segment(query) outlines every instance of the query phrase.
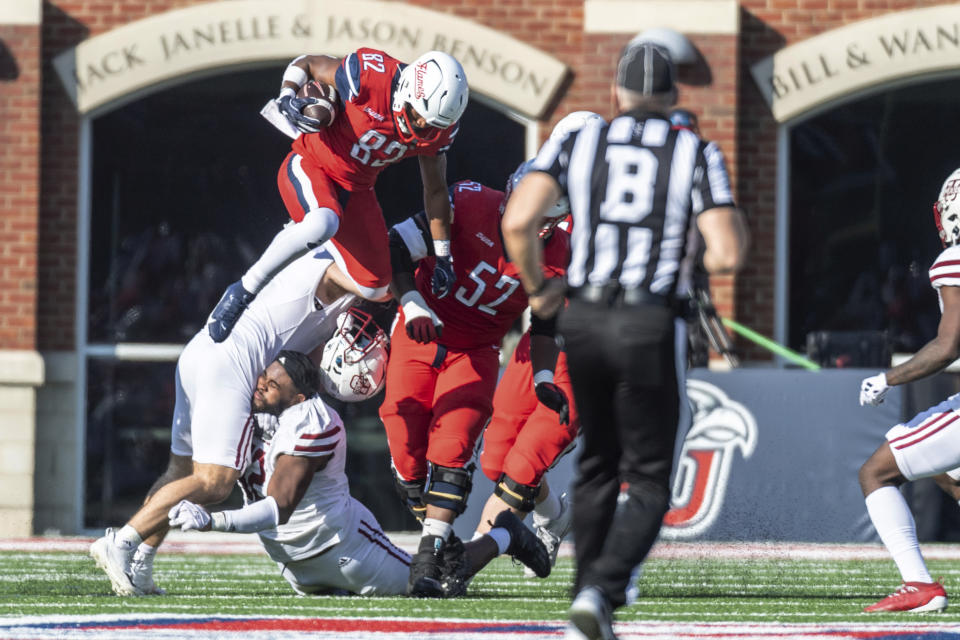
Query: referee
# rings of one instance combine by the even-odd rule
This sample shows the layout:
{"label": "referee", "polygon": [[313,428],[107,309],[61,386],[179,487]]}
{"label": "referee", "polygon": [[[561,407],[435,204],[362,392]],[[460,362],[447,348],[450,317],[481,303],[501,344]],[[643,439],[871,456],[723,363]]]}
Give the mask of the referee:
{"label": "referee", "polygon": [[[733,200],[723,157],[716,145],[702,140],[690,130],[672,128],[665,113],[676,101],[673,67],[668,54],[650,43],[629,44],[619,60],[614,87],[620,114],[608,125],[596,120],[558,140],[548,140],[508,202],[502,225],[507,252],[518,266],[533,312],[547,318],[558,312],[566,292],[570,302],[559,318],[559,331],[564,340],[576,405],[581,413],[583,443],[574,490],[574,532],[577,570],[566,638],[613,639],[612,610],[623,605],[631,570],[644,560],[658,534],[669,500],[669,481],[679,409],[674,333],[676,279],[691,224],[695,222],[705,241],[704,265],[710,273],[735,271],[742,263],[748,233]],[[573,217],[572,254],[567,288],[560,279],[544,280],[540,269],[541,249],[536,234],[547,209],[560,197],[568,196]],[[627,487],[618,508],[622,484]]]}

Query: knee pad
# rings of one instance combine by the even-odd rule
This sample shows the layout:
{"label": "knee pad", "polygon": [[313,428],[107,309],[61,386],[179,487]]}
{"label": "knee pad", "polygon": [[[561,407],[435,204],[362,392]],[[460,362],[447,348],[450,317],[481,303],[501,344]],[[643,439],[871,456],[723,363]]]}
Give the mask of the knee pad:
{"label": "knee pad", "polygon": [[533,486],[519,484],[504,473],[500,477],[493,493],[511,507],[526,513],[532,511],[536,504],[535,499],[539,491],[539,485]]}
{"label": "knee pad", "polygon": [[419,522],[423,521],[425,517],[426,506],[423,500],[423,493],[425,481],[421,480],[406,481],[400,477],[395,468],[391,467],[395,483],[395,487],[402,502]]}
{"label": "knee pad", "polygon": [[471,463],[467,468],[459,468],[445,467],[428,462],[428,476],[423,501],[427,504],[454,511],[459,515],[465,511],[467,499],[472,488],[472,474],[476,466]]}

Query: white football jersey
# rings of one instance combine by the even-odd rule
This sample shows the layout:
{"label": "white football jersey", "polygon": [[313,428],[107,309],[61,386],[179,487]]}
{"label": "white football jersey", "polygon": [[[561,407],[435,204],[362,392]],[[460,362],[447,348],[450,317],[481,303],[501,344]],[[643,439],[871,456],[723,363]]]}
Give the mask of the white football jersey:
{"label": "white football jersey", "polygon": [[933,288],[937,291],[939,304],[941,312],[943,311],[943,301],[940,292],[940,288],[946,286],[960,287],[960,246],[952,246],[946,248],[937,258],[929,271],[929,277]]}
{"label": "white football jersey", "polygon": [[[272,279],[249,305],[226,340],[219,345],[237,366],[238,382],[253,390],[259,376],[284,348],[309,353],[335,333],[337,317],[353,303],[354,295],[345,295],[326,307],[321,307],[315,296],[316,289],[327,268],[333,263],[333,257],[322,246],[291,262]],[[205,327],[200,333],[208,332]]]}
{"label": "white football jersey", "polygon": [[261,541],[271,558],[278,562],[286,562],[314,556],[340,541],[351,521],[351,500],[348,481],[345,471],[346,439],[342,420],[336,412],[325,404],[318,395],[288,409],[280,416],[273,438],[267,440],[261,430],[257,430],[252,448],[252,457],[239,480],[247,503],[261,499],[266,495],[279,455],[318,457],[333,456],[322,470],[315,474],[306,492],[286,524],[259,533]]}

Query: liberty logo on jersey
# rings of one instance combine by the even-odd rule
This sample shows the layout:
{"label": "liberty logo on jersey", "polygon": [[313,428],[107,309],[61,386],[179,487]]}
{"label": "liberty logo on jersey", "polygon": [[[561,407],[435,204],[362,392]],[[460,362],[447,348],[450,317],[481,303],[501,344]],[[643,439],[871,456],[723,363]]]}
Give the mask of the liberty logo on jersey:
{"label": "liberty logo on jersey", "polygon": [[754,417],[746,407],[732,400],[719,388],[703,381],[687,380],[687,391],[690,402],[693,423],[683,445],[673,486],[671,508],[664,517],[662,535],[666,539],[686,539],[698,536],[712,525],[720,511],[726,491],[735,449],[739,449],[745,460],[752,455],[756,447],[757,427]]}
{"label": "liberty logo on jersey", "polygon": [[482,242],[489,247],[494,247],[494,242],[481,232],[477,232],[476,236]]}

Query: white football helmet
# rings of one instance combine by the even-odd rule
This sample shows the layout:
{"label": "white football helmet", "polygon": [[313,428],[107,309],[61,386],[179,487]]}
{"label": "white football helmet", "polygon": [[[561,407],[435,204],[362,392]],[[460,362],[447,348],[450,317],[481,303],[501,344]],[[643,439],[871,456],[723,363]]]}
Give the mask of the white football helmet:
{"label": "white football helmet", "polygon": [[[400,138],[405,143],[426,143],[435,139],[443,129],[450,127],[462,116],[468,103],[469,91],[466,76],[461,65],[452,55],[439,51],[430,51],[420,56],[401,71],[397,87],[393,94],[392,109]],[[426,130],[414,128],[411,119],[415,116],[409,112],[410,107],[423,117],[429,126]]]}
{"label": "white football helmet", "polygon": [[960,240],[960,203],[957,198],[960,194],[960,169],[955,169],[942,185],[938,199],[934,204],[934,216],[939,235],[944,247],[956,245]]}
{"label": "white football helmet", "polygon": [[328,395],[346,402],[356,402],[371,398],[384,387],[388,355],[386,335],[376,324],[370,315],[359,309],[352,307],[342,313],[337,321],[337,331],[327,342],[324,348],[319,369],[322,387]]}

